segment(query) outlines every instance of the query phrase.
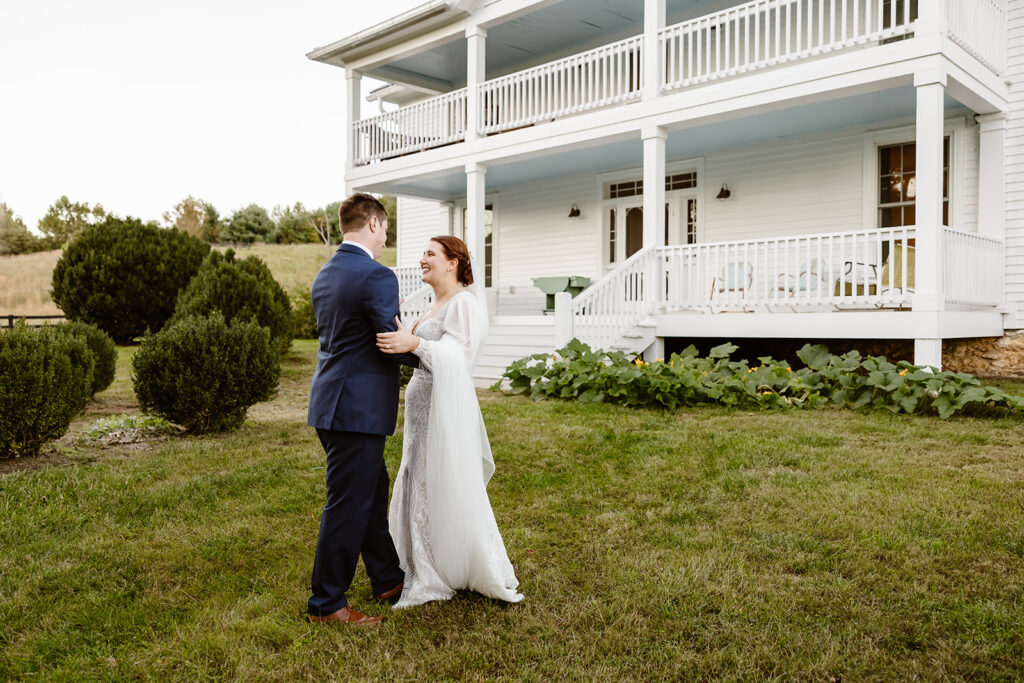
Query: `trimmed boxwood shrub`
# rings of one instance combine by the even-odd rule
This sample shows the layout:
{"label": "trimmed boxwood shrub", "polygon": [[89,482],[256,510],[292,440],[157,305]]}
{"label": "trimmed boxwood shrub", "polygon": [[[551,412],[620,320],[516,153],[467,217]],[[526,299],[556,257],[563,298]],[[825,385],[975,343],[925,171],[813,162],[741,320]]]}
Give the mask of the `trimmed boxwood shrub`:
{"label": "trimmed boxwood shrub", "polygon": [[221,312],[227,322],[252,319],[269,330],[276,347],[282,354],[288,350],[292,338],[293,324],[289,298],[261,259],[255,256],[240,260],[236,259],[233,249],[223,253],[211,252],[187,287],[180,295],[172,322],[189,317],[208,315],[215,311]]}
{"label": "trimmed boxwood shrub", "polygon": [[293,328],[292,335],[294,339],[318,339],[317,323],[311,297],[311,291],[306,288],[296,290],[292,296],[292,314]]}
{"label": "trimmed boxwood shrub", "polygon": [[58,332],[78,336],[85,341],[94,358],[94,369],[90,393],[90,397],[94,397],[98,393],[108,388],[113,382],[115,375],[117,355],[116,346],[108,334],[94,325],[80,322],[68,322],[58,325],[54,329]]}
{"label": "trimmed boxwood shrub", "polygon": [[66,432],[71,421],[85,406],[90,397],[94,360],[85,340],[77,335],[64,334],[53,328],[36,329],[25,326],[22,320],[11,330],[0,332],[0,458],[37,455],[43,443],[59,438]]}
{"label": "trimmed boxwood shrub", "polygon": [[237,320],[229,324],[219,312],[207,317],[192,317],[180,319],[155,335],[146,335],[133,359],[132,382],[139,404],[144,412],[162,417],[192,433],[203,433],[231,430],[241,426],[249,406],[271,398],[280,376],[280,357],[267,329],[252,321]]}
{"label": "trimmed boxwood shrub", "polygon": [[210,248],[206,243],[177,230],[160,228],[133,218],[109,217],[101,223],[87,227],[68,245],[53,271],[51,296],[69,319],[94,324],[120,343],[129,342],[146,330],[159,331],[173,313],[179,291],[192,279]]}

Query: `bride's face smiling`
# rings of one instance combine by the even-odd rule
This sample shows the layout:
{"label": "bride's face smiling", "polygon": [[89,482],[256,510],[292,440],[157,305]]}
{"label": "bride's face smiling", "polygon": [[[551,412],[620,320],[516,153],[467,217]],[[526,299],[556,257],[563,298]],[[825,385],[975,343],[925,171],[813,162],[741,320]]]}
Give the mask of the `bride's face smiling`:
{"label": "bride's face smiling", "polygon": [[454,259],[448,259],[442,245],[434,241],[430,241],[419,262],[423,282],[430,285],[435,286],[441,283],[448,277],[454,278],[454,269],[458,262]]}

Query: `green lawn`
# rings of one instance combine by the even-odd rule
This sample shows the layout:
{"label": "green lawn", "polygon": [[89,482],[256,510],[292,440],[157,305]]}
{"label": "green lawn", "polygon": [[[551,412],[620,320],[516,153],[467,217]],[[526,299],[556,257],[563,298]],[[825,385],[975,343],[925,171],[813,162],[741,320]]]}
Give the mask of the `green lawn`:
{"label": "green lawn", "polygon": [[[136,411],[126,374],[131,349],[121,349],[119,377],[56,447],[33,461],[0,464],[0,678],[68,679],[524,678],[643,679],[685,678],[1011,679],[1024,669],[1024,419],[949,419],[835,411],[751,413],[709,407],[666,412],[530,400],[480,393],[498,468],[489,492],[526,600],[510,607],[468,593],[448,602],[397,612],[373,603],[362,570],[349,596],[355,606],[388,618],[376,629],[311,626],[302,620],[323,494],[324,458],[312,430],[304,426],[305,397],[315,357],[315,342],[297,342],[287,361],[278,398],[251,410],[249,421],[235,434],[201,438],[178,438],[103,448],[77,436],[99,416]],[[400,458],[401,437],[394,437],[385,454],[393,476]]]}

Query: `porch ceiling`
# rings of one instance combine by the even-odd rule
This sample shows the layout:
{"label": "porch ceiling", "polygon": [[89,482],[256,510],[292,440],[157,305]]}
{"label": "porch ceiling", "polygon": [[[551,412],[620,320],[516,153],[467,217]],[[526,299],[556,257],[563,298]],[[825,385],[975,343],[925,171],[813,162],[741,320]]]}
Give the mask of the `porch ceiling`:
{"label": "porch ceiling", "polygon": [[[590,49],[642,31],[643,17],[643,0],[562,0],[562,1],[489,28],[486,43],[487,78],[491,78]],[[370,71],[367,75],[384,80],[402,82],[411,78],[434,82],[439,90],[449,90],[464,86],[466,70],[466,42],[460,36],[446,43]],[[667,0],[666,9],[669,25],[719,9],[723,3],[719,0]]]}
{"label": "porch ceiling", "polygon": [[[746,145],[875,123],[913,119],[916,105],[915,90],[911,85],[887,90],[841,98],[705,125],[670,131],[666,145],[666,158],[670,162]],[[582,173],[595,173],[643,166],[642,142],[638,139],[602,143],[598,141],[592,146],[567,150],[551,150],[530,158],[489,167],[486,178],[487,190],[526,182]],[[465,175],[456,171],[448,174],[413,180],[373,190],[415,196],[456,198],[465,194]],[[963,104],[946,95],[945,107],[948,112],[963,109]]]}

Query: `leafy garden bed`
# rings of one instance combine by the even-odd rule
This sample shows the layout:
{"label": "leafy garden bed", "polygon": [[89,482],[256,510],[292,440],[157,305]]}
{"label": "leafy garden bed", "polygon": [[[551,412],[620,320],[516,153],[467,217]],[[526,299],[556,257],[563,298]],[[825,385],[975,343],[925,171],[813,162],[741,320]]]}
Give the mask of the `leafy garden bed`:
{"label": "leafy garden bed", "polygon": [[756,367],[729,357],[739,348],[729,343],[712,348],[707,357],[700,357],[693,345],[666,360],[650,362],[621,353],[595,350],[575,339],[553,355],[539,354],[518,360],[508,367],[495,389],[505,386],[514,394],[528,393],[533,399],[558,398],[589,402],[673,408],[680,406],[711,404],[748,408],[821,408],[836,406],[853,409],[874,408],[899,413],[937,414],[944,419],[958,413],[1003,413],[1024,411],[1024,398],[981,384],[980,380],[966,373],[942,372],[901,361],[895,364],[880,356],[862,357],[856,350],[833,356],[824,345],[806,345],[796,353],[806,367],[794,370],[788,363],[763,356]]}

